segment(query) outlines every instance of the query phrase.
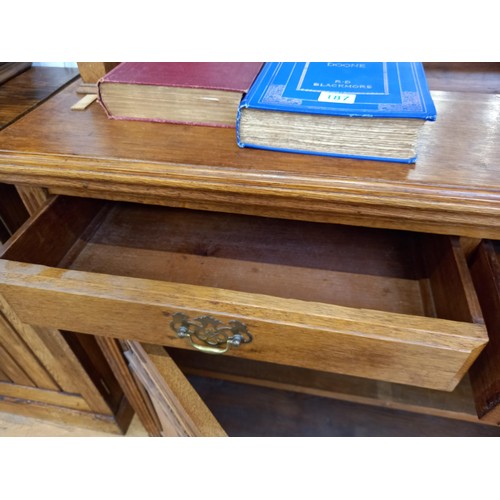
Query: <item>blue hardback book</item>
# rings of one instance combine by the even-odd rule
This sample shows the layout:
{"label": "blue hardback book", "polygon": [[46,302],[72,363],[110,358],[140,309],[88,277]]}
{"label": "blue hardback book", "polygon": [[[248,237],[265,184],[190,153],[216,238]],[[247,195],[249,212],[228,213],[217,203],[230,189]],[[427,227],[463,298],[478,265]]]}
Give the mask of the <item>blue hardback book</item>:
{"label": "blue hardback book", "polygon": [[[236,127],[238,146],[293,152],[362,158],[410,163],[416,160],[416,143],[422,124],[436,119],[436,110],[428,88],[422,63],[413,62],[268,62],[264,67],[239,106]],[[314,135],[317,139],[315,146]]]}

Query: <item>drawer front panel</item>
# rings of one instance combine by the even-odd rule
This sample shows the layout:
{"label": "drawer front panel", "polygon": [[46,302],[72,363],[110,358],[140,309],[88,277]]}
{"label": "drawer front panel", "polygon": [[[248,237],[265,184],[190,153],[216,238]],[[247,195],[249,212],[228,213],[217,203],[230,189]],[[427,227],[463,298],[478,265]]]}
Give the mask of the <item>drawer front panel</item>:
{"label": "drawer front panel", "polygon": [[234,320],[244,323],[253,337],[252,342],[228,349],[227,355],[259,360],[451,391],[477,356],[487,340],[483,325],[367,310],[199,286],[159,282],[136,278],[128,278],[76,271],[70,271],[29,264],[1,261],[0,266],[0,291],[23,320],[28,323],[85,333],[96,334],[183,348],[192,348],[186,338],[179,338],[170,325],[173,315],[180,312],[193,319],[208,315],[226,324]]}

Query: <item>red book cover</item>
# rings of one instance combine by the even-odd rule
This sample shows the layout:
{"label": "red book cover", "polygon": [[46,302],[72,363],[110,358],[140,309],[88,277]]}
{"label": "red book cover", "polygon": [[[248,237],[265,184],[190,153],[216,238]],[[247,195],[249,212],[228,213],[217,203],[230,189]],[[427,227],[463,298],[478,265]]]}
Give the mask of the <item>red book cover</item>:
{"label": "red book cover", "polygon": [[204,88],[243,92],[247,92],[262,66],[262,63],[252,62],[123,62],[112,70],[102,78],[100,82],[128,83],[150,85],[177,87]]}
{"label": "red book cover", "polygon": [[110,84],[129,84],[137,86],[150,86],[170,88],[195,89],[203,89],[233,93],[238,93],[238,100],[247,92],[263,66],[263,62],[123,62],[98,81],[98,91],[99,101],[109,117],[115,119],[186,123],[198,125],[235,126],[235,124],[205,123],[200,122],[196,119],[173,119],[147,116],[141,117],[112,112],[109,105],[109,98],[103,95],[103,86]]}

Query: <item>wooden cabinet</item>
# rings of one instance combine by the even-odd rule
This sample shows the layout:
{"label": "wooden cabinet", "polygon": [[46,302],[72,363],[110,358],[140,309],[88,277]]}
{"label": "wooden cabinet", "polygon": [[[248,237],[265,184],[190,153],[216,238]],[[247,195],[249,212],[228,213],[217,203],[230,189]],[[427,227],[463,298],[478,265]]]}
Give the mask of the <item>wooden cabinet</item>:
{"label": "wooden cabinet", "polygon": [[[260,385],[355,400],[477,422],[473,401],[481,399],[478,374],[489,351],[498,352],[479,288],[474,257],[479,240],[500,238],[499,129],[493,111],[499,106],[493,95],[438,91],[433,93],[439,116],[421,138],[419,159],[414,166],[238,149],[233,130],[108,120],[97,103],[80,113],[69,111],[76,98],[76,83],[0,134],[0,180],[45,188],[52,198],[6,245],[0,263],[0,292],[22,323],[53,332],[70,332],[78,338],[95,338],[134,408],[149,420],[150,434],[204,434],[194,415],[209,411],[194,402],[194,410],[180,394],[194,394],[174,368],[160,381],[157,375],[177,361],[183,371]],[[493,424],[496,403],[490,398],[479,416]],[[168,378],[185,388],[173,391]],[[481,375],[496,385],[498,375]],[[214,432],[224,433],[212,420]]]}
{"label": "wooden cabinet", "polygon": [[123,432],[129,424],[132,416],[128,402],[123,397],[123,392],[99,351],[93,338],[85,338],[53,329],[25,324],[17,316],[3,297],[0,297],[0,411],[59,421],[67,424],[86,427],[117,434]]}
{"label": "wooden cabinet", "polygon": [[[132,417],[132,410],[94,338],[24,323],[4,298],[0,295],[0,410],[40,418],[45,418],[118,434],[126,429]],[[0,130],[10,126],[78,76],[74,69],[32,67],[0,85]],[[25,185],[0,184],[0,252],[5,243],[48,198],[44,189]],[[39,246],[37,241],[31,250],[36,253]]]}

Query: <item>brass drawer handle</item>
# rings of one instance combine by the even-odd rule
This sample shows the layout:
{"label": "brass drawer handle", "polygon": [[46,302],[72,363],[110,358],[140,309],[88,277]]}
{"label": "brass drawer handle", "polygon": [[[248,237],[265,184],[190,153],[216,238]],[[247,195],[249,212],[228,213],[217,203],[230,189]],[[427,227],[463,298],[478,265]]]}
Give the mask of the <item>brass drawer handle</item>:
{"label": "brass drawer handle", "polygon": [[246,325],[238,321],[230,321],[229,326],[225,326],[222,322],[210,316],[205,316],[197,318],[191,321],[188,316],[182,313],[175,313],[172,317],[170,325],[179,338],[189,338],[191,345],[196,349],[203,352],[213,354],[222,354],[228,351],[230,346],[237,347],[241,344],[246,343],[250,343],[253,339],[252,335],[248,332]]}

